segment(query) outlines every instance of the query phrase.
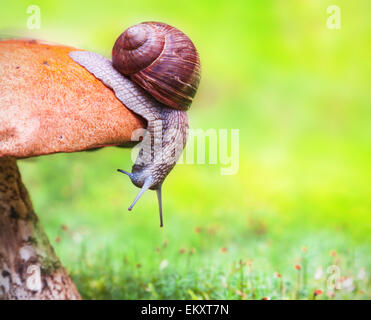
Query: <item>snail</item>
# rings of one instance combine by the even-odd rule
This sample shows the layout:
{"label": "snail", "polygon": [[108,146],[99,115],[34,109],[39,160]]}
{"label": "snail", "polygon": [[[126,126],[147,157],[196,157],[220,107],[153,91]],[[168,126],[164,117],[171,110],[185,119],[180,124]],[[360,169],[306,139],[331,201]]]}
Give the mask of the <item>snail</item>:
{"label": "snail", "polygon": [[147,129],[140,146],[140,150],[131,173],[120,169],[118,171],[129,176],[133,184],[141,189],[129,208],[129,212],[147,189],[156,190],[158,199],[160,219],[160,226],[163,226],[161,189],[163,182],[178,160],[186,144],[188,127],[188,119],[186,111],[190,106],[196,93],[200,78],[200,59],[194,44],[184,33],[177,29],[164,23],[154,22],[145,22],[130,27],[120,35],[113,46],[112,55],[112,61],[96,53],[87,51],[73,51],[69,53],[71,58],[86,69],[107,86],[113,90],[117,98],[130,110],[144,118],[147,122]]}

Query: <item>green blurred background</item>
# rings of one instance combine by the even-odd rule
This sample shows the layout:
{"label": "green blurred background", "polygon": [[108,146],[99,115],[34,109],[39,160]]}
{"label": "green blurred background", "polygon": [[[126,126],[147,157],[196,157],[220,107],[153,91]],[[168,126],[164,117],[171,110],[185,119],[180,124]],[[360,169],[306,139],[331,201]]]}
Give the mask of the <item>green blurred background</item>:
{"label": "green blurred background", "polygon": [[[165,228],[159,229],[156,195],[151,191],[145,195],[131,214],[126,209],[138,191],[126,177],[117,173],[116,168],[130,169],[130,150],[110,148],[94,152],[53,155],[19,162],[24,181],[30,192],[36,211],[62,262],[66,266],[85,298],[184,298],[189,299],[206,298],[313,298],[313,290],[322,289],[321,298],[370,298],[371,245],[370,98],[370,17],[371,2],[367,0],[247,1],[161,1],[8,1],[0,0],[0,34],[31,37],[91,50],[109,56],[115,39],[126,27],[147,20],[163,21],[184,31],[194,42],[199,51],[202,64],[202,78],[200,88],[189,114],[191,128],[240,129],[239,174],[228,176],[220,175],[220,165],[177,165],[163,186]],[[341,30],[326,28],[327,7],[334,4],[341,8]],[[27,30],[27,6],[38,5],[41,11],[41,30]],[[327,288],[329,265],[338,265],[343,281],[343,288],[335,291]]]}

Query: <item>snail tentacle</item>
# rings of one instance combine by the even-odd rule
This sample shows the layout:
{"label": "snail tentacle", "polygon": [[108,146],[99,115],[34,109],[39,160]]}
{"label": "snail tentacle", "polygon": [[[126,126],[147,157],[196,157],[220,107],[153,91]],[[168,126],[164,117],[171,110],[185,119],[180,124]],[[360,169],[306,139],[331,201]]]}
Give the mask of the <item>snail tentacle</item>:
{"label": "snail tentacle", "polygon": [[157,189],[156,190],[158,201],[159,208],[160,222],[160,227],[163,227],[163,222],[162,205],[162,186],[160,185],[161,186]]}

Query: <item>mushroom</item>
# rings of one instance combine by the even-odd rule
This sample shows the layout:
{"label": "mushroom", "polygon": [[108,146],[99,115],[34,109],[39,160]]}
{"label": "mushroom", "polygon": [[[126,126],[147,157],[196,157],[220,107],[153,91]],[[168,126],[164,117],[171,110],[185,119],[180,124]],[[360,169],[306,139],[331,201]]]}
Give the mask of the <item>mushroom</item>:
{"label": "mushroom", "polygon": [[16,159],[25,158],[61,152],[74,152],[103,147],[130,143],[132,134],[136,129],[145,128],[145,121],[129,110],[117,99],[112,91],[85,69],[71,59],[68,55],[74,48],[31,40],[0,40],[0,268],[0,299],[81,299],[80,295],[68,274],[61,264],[40,225],[16,164]]}

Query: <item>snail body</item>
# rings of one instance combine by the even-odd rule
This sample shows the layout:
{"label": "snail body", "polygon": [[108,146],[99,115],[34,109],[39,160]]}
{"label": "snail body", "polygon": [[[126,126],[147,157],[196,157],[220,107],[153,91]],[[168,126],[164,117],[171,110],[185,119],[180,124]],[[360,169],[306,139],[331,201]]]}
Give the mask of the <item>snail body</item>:
{"label": "snail body", "polygon": [[112,61],[96,53],[85,51],[75,51],[68,53],[72,59],[84,67],[107,86],[113,90],[117,98],[128,108],[135,113],[143,117],[147,122],[147,130],[141,143],[141,147],[131,173],[118,169],[129,176],[133,184],[141,189],[134,201],[129,208],[130,211],[143,193],[149,189],[157,191],[160,212],[161,226],[163,226],[162,215],[162,200],[161,189],[163,181],[175,165],[186,143],[188,126],[188,118],[185,110],[188,110],[195,94],[200,80],[200,60],[194,45],[186,35],[177,29],[166,24],[154,22],[146,22],[131,27],[124,31],[116,41],[112,51]]}

